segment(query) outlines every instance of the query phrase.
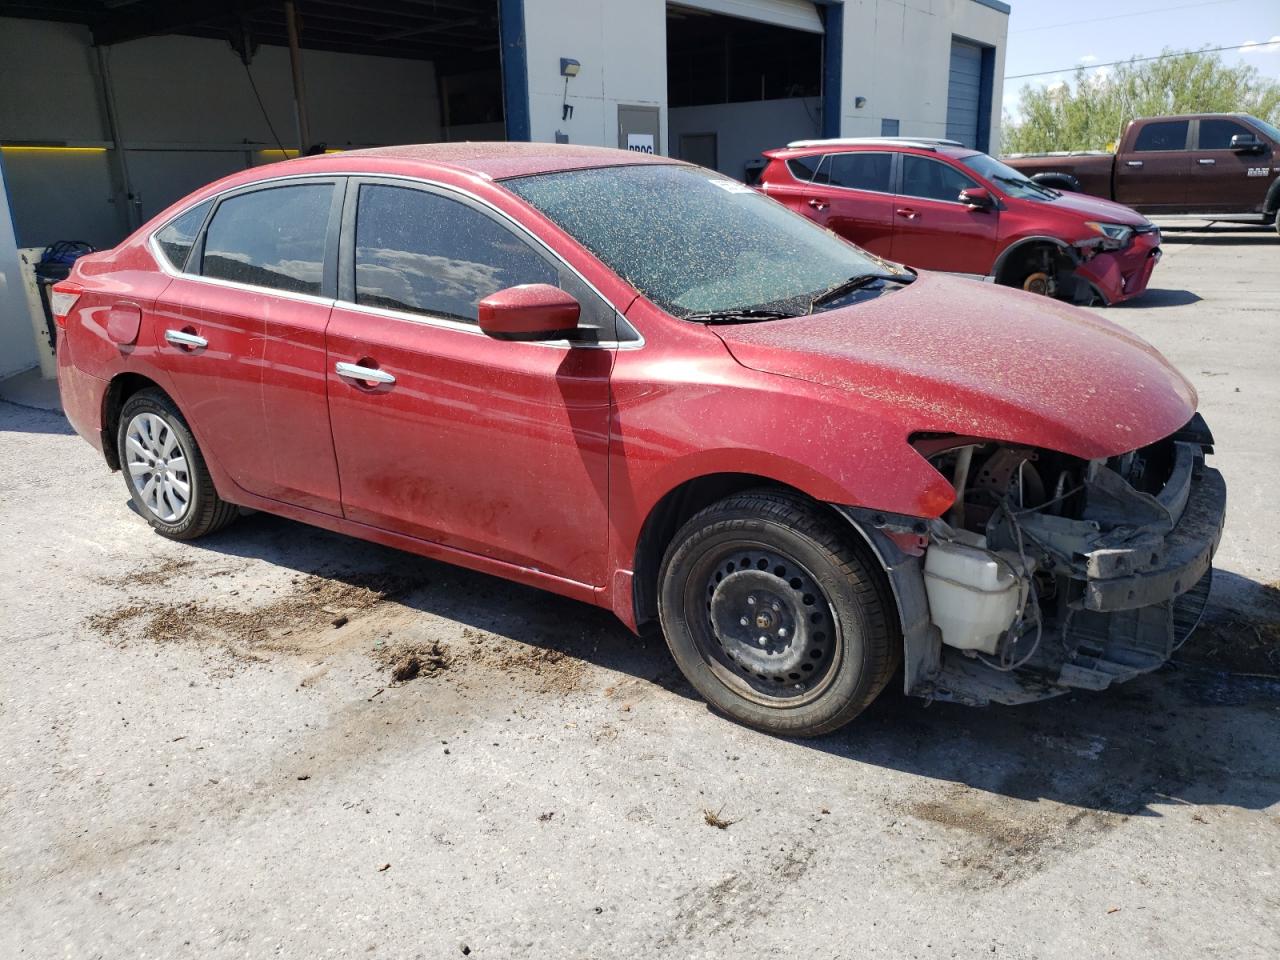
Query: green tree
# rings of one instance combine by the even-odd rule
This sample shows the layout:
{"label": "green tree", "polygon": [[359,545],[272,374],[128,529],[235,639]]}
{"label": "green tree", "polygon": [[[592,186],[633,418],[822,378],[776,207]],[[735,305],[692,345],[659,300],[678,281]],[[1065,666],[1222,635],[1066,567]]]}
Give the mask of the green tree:
{"label": "green tree", "polygon": [[1178,54],[1166,50],[1160,60],[1121,63],[1106,73],[1093,74],[1085,67],[1078,68],[1071,82],[1045,88],[1026,85],[1020,90],[1017,122],[1006,112],[1002,143],[1005,153],[1023,153],[1069,150],[1101,150],[1118,141],[1129,121],[1140,117],[1202,112],[1245,112],[1274,123],[1280,120],[1280,84],[1263,76],[1251,65],[1227,66],[1217,53],[1197,51]]}

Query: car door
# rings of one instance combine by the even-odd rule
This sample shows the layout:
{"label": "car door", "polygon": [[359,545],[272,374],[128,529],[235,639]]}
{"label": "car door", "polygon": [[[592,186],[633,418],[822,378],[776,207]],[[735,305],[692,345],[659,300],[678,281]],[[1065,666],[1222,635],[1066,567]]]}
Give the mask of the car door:
{"label": "car door", "polygon": [[942,160],[911,153],[900,155],[900,186],[895,199],[891,259],[913,267],[986,276],[992,269],[998,230],[998,211],[994,209],[973,209],[958,200],[962,191],[979,185],[976,180]]}
{"label": "car door", "polygon": [[[466,196],[413,182],[366,179],[352,182],[343,219],[340,296],[328,329],[330,410],[346,518],[581,583],[604,583],[607,535],[609,385],[616,314],[581,280],[515,225]],[[510,342],[487,338],[476,325],[478,300],[494,292],[521,283],[552,283],[572,293],[582,305],[583,323],[596,328],[598,342]]]}
{"label": "car door", "polygon": [[1192,164],[1188,149],[1190,119],[1145,122],[1139,129],[1132,150],[1115,158],[1115,198],[1118,202],[1152,212],[1179,212],[1196,205],[1195,196],[1187,196]]}
{"label": "car door", "polygon": [[339,516],[341,510],[325,392],[324,329],[330,315],[336,274],[336,230],[341,208],[340,181],[329,178],[297,178],[264,186],[258,185],[220,196],[182,272],[167,288],[155,311],[161,363],[171,375],[178,401],[208,451],[240,487],[251,493]]}
{"label": "car door", "polygon": [[892,195],[893,153],[886,151],[854,151],[827,155],[821,170],[827,182],[827,189],[822,192],[829,206],[826,212],[826,225],[838,235],[878,255],[886,257],[891,256],[896,198]]}
{"label": "car door", "polygon": [[[1191,179],[1188,202],[1197,210],[1206,212],[1245,213],[1261,211],[1269,181],[1270,168],[1275,164],[1272,149],[1255,129],[1231,118],[1201,118],[1196,125],[1196,146],[1192,153]],[[1263,147],[1257,152],[1233,151],[1229,144],[1235,135],[1254,136]]]}

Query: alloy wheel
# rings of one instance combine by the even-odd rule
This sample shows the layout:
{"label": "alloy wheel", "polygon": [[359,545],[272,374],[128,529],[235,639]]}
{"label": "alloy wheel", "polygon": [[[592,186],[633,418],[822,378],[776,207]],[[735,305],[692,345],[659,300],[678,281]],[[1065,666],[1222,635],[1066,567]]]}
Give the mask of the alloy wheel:
{"label": "alloy wheel", "polygon": [[188,456],[175,430],[161,416],[144,411],[134,416],[128,424],[125,442],[126,468],[141,503],[161,522],[171,525],[180,522],[190,508],[192,498]]}

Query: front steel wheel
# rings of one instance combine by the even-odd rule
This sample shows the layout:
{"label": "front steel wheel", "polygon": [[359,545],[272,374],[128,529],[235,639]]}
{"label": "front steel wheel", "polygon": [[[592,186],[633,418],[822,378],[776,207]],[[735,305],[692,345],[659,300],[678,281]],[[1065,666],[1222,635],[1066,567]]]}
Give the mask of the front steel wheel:
{"label": "front steel wheel", "polygon": [[122,408],[117,436],[118,457],[131,498],[138,511],[157,532],[172,539],[190,540],[221,529],[238,516],[238,507],[219,498],[198,445],[185,420],[171,399],[159,389],[145,389],[129,397]]}
{"label": "front steel wheel", "polygon": [[851,720],[879,694],[896,665],[901,645],[896,623],[889,616],[883,579],[873,560],[843,534],[838,519],[805,499],[784,492],[756,491],[731,497],[700,512],[677,534],[661,570],[659,613],[669,647],[686,677],[711,704],[734,719],[767,732],[808,737],[828,732]]}

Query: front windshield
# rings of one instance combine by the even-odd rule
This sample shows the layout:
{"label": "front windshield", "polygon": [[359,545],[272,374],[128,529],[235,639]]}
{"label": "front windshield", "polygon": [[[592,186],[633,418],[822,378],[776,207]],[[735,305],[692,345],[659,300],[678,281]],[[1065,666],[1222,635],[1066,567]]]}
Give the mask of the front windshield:
{"label": "front windshield", "polygon": [[654,164],[587,169],[506,180],[503,185],[541,211],[656,304],[677,317],[743,310],[807,311],[813,298],[854,276],[895,272],[896,268],[842,240],[743,184],[711,171],[683,165]]}
{"label": "front windshield", "polygon": [[1251,116],[1246,116],[1245,119],[1259,128],[1269,137],[1280,144],[1280,129],[1274,125],[1258,118]]}
{"label": "front windshield", "polygon": [[968,167],[980,176],[997,185],[1001,192],[1015,198],[1044,201],[1053,199],[1060,195],[1056,190],[1034,183],[1023,174],[987,154],[975,154],[961,159],[961,163]]}

